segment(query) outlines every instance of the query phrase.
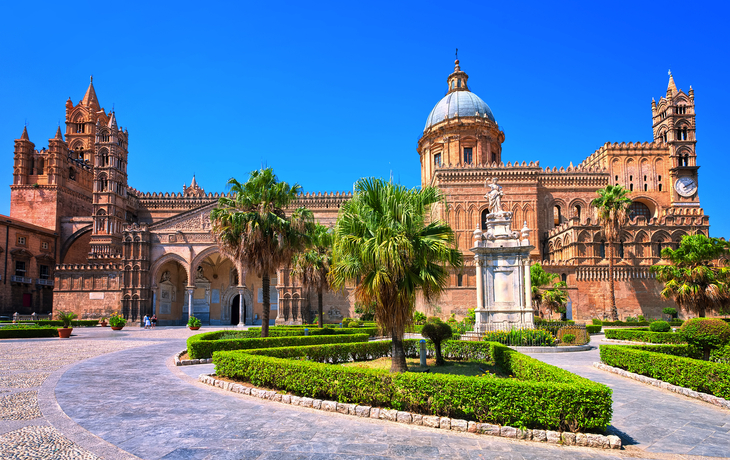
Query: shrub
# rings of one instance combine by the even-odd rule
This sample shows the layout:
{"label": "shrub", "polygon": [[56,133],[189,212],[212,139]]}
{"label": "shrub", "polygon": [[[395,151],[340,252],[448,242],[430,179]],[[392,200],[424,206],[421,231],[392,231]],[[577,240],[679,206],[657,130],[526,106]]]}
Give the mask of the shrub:
{"label": "shrub", "polygon": [[649,322],[639,322],[633,321],[629,322],[628,319],[626,322],[622,321],[608,322],[610,321],[602,321],[602,324],[604,327],[609,326],[633,326],[631,327],[638,326],[649,326]]}
{"label": "shrub", "polygon": [[668,332],[672,329],[669,323],[665,321],[655,321],[651,323],[649,327],[650,331],[655,332]]}
{"label": "shrub", "polygon": [[[30,321],[20,322],[16,324],[25,324],[29,325],[63,327],[63,322],[59,320],[36,320],[34,321]],[[71,322],[72,327],[90,327],[99,325],[97,320],[77,320]]]}
{"label": "shrub", "polygon": [[113,314],[109,319],[109,323],[111,327],[123,327],[125,326],[127,321],[121,316],[117,314]]}
{"label": "shrub", "polygon": [[730,344],[723,347],[715,349],[710,352],[710,361],[718,363],[730,364]]}
{"label": "shrub", "polygon": [[592,324],[595,325],[602,325],[602,321],[600,319],[594,318],[592,320]]}
{"label": "shrub", "polygon": [[562,338],[562,342],[565,343],[572,344],[575,340],[575,335],[571,334],[564,334]]}
{"label": "shrub", "polygon": [[17,324],[0,328],[0,339],[23,338],[58,337],[58,331],[56,327],[52,326],[45,326],[39,327],[32,324]]}
{"label": "shrub", "polygon": [[482,338],[483,341],[496,342],[509,346],[554,346],[556,341],[555,337],[548,331],[541,329],[514,329],[510,331],[494,331],[485,333]]}
{"label": "shrub", "polygon": [[675,344],[686,343],[686,340],[683,334],[670,332],[651,332],[645,329],[605,329],[605,339],[620,340],[642,342],[664,344]]}
{"label": "shrub", "polygon": [[630,317],[630,316],[626,318],[626,322],[629,323],[633,323],[637,322],[636,318]]}
{"label": "shrub", "polygon": [[434,316],[429,316],[426,322],[428,323],[437,321],[441,321],[442,320],[438,317]]}
{"label": "shrub", "polygon": [[[587,330],[585,327],[571,325],[560,327],[560,329],[557,332],[556,337],[559,342],[567,343],[571,343],[575,345],[584,345],[590,341]],[[572,341],[569,342],[565,340],[565,335],[572,335],[573,337]]]}
{"label": "shrub", "polygon": [[645,318],[644,315],[638,315],[637,320],[637,322],[645,322]]}
{"label": "shrub", "polygon": [[425,324],[425,323],[427,319],[426,315],[423,313],[415,310],[413,316],[414,324],[419,325]]}
{"label": "shrub", "polygon": [[62,322],[62,327],[67,328],[71,327],[72,320],[76,319],[78,316],[75,312],[58,311],[56,315],[58,320]]}
{"label": "shrub", "polygon": [[676,318],[677,316],[677,310],[674,308],[670,307],[667,307],[662,310],[663,314],[669,315],[672,319]]}
{"label": "shrub", "polygon": [[436,365],[440,366],[445,364],[441,351],[441,346],[442,342],[451,339],[453,331],[450,325],[440,321],[438,322],[432,322],[424,325],[421,334],[426,338],[432,341],[435,347],[436,361]]}
{"label": "shrub", "polygon": [[601,332],[602,327],[601,325],[597,325],[593,324],[595,325],[587,325],[586,328],[587,333],[592,334],[596,334]]}
{"label": "shrub", "polygon": [[[346,349],[350,354],[347,358],[362,359],[389,354],[390,341],[364,343],[244,351],[221,351],[214,354],[217,375],[249,382],[255,385],[290,392],[302,396],[348,403],[377,406],[428,414],[527,427],[555,429],[603,429],[611,421],[611,390],[605,386],[544,363],[495,343],[449,341],[444,343],[444,355],[452,354],[463,359],[486,359],[516,378],[505,379],[418,373],[403,373],[391,374],[387,371],[352,367],[333,366],[307,359],[314,355],[323,362],[345,359]],[[404,340],[404,348],[408,356],[418,356],[418,340]],[[284,359],[276,357],[283,355],[299,359]]]}
{"label": "shrub", "polygon": [[190,316],[188,322],[187,321],[187,326],[193,328],[200,327],[201,325],[201,321],[197,318],[194,316]]}
{"label": "shrub", "polygon": [[691,346],[685,345],[622,346],[616,345],[600,345],[600,352],[601,361],[608,365],[621,368],[631,372],[655,378],[672,384],[715,395],[726,399],[730,398],[730,365],[710,362],[694,359],[698,355]]}
{"label": "shrub", "polygon": [[258,338],[221,339],[224,330],[191,336],[187,341],[187,348],[188,354],[192,359],[211,358],[214,351],[223,350],[236,350],[262,348],[290,346],[296,346],[332,343],[359,342],[366,342],[369,338],[368,334],[351,334],[315,336],[303,336],[303,330],[300,336],[293,336]]}
{"label": "shrub", "polygon": [[695,318],[685,321],[681,328],[682,332],[689,344],[699,347],[703,352],[703,359],[708,360],[711,350],[722,346],[730,341],[730,325],[719,319],[705,318]]}

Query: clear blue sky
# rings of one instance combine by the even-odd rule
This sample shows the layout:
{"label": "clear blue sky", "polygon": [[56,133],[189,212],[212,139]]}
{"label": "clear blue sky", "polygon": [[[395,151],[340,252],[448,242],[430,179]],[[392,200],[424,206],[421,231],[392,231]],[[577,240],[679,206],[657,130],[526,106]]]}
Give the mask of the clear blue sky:
{"label": "clear blue sky", "polygon": [[246,2],[4,2],[0,9],[0,57],[3,67],[0,79],[0,142],[6,152],[0,170],[5,186],[0,187],[0,213],[9,214],[13,143],[27,122],[31,140],[41,149],[64,120],[64,104],[69,95],[76,104],[84,95],[91,73],[102,107],[116,110],[119,123],[130,131],[129,184],[141,191],[176,192],[195,175],[206,191],[225,191],[225,181],[232,176],[245,181],[249,170],[271,165],[282,180],[300,183],[306,191],[350,190],[354,181],[363,176],[393,177],[408,186],[420,185],[420,169],[416,146],[428,113],[445,92],[447,75],[453,70],[454,48],[458,47],[462,69],[470,75],[470,88],[488,103],[507,135],[502,154],[505,161],[539,160],[544,167],[576,164],[606,142],[652,140],[650,101],[665,94],[670,68],[680,89],[695,88],[701,204],[711,219],[711,235],[730,237],[730,213],[722,211],[728,175],[727,142],[722,141],[730,121],[728,2],[579,2],[575,3],[515,2]]}

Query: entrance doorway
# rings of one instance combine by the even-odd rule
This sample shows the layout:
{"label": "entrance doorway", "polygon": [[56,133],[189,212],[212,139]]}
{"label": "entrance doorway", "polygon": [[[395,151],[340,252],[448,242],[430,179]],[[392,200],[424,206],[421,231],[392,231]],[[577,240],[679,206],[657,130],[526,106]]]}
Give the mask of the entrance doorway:
{"label": "entrance doorway", "polygon": [[[231,306],[231,312],[230,316],[232,325],[238,325],[240,320],[239,309],[240,304],[241,298],[240,300],[240,295],[236,295],[233,299]],[[244,298],[243,311],[244,323],[245,325],[246,311],[247,306]]]}

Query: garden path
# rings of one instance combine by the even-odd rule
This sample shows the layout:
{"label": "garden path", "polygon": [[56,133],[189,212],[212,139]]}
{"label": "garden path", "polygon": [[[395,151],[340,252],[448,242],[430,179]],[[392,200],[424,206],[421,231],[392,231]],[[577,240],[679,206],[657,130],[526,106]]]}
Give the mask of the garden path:
{"label": "garden path", "polygon": [[537,359],[606,385],[613,389],[613,418],[610,430],[622,438],[624,446],[640,448],[646,452],[680,454],[715,457],[730,457],[730,411],[687,397],[594,368],[591,364],[600,361],[598,346],[609,342],[603,342],[604,334],[592,335],[591,344],[597,347],[588,352],[550,354],[544,353],[528,354]]}

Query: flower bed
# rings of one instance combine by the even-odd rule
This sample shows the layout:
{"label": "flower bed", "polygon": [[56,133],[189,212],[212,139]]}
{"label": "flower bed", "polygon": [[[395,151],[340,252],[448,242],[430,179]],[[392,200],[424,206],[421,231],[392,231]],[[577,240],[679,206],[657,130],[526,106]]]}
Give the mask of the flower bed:
{"label": "flower bed", "polygon": [[0,339],[19,338],[33,338],[54,337],[58,337],[58,331],[56,327],[50,326],[36,326],[31,323],[29,324],[16,324],[16,325],[0,327]]}
{"label": "flower bed", "polygon": [[687,343],[685,338],[682,333],[666,332],[653,332],[649,331],[645,328],[640,329],[608,329],[604,330],[606,339],[620,340],[651,343],[664,344],[676,344]]}
{"label": "flower bed", "polygon": [[704,361],[696,359],[701,353],[696,349],[688,345],[600,345],[601,362],[610,366],[617,367],[638,374],[654,378],[671,384],[714,395],[726,399],[730,399],[730,364],[726,364]]}
{"label": "flower bed", "polygon": [[[238,351],[219,351],[214,353],[217,375],[311,398],[329,399],[343,403],[378,406],[400,410],[493,423],[534,428],[581,430],[603,429],[609,424],[611,417],[611,390],[605,386],[526,356],[495,342],[448,341],[443,344],[444,357],[454,359],[482,359],[501,368],[514,378],[507,379],[459,376],[428,373],[402,373],[394,374],[381,370],[339,366],[322,363],[372,359],[390,354],[390,341]],[[405,340],[404,345],[409,356],[418,356],[418,340]]]}
{"label": "flower bed", "polygon": [[220,337],[231,332],[228,331],[216,331],[192,336],[187,339],[187,346],[188,354],[191,359],[201,359],[210,358],[214,351],[225,350],[234,350],[307,345],[346,342],[367,342],[369,334],[349,334],[337,335],[305,336],[301,335],[293,336],[258,338],[246,338],[245,334],[241,339],[221,339]]}

